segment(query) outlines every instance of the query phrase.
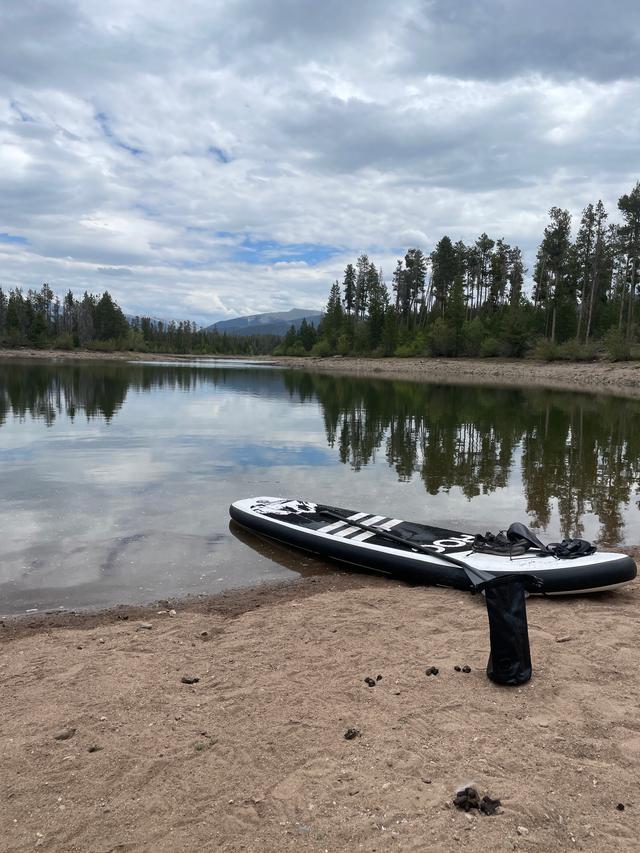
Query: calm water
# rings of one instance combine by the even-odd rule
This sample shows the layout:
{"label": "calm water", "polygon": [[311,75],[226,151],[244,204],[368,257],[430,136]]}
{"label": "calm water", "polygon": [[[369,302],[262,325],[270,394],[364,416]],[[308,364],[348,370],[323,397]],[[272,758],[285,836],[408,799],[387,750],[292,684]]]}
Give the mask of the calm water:
{"label": "calm water", "polygon": [[181,594],[197,594],[324,569],[321,563],[229,528],[228,505],[232,500],[261,493],[305,498],[471,531],[503,528],[516,519],[536,525],[550,539],[569,532],[614,544],[640,542],[640,401],[535,390],[507,390],[328,377],[247,364],[207,363],[176,365],[95,362],[68,364],[0,363],[0,613],[145,601]]}

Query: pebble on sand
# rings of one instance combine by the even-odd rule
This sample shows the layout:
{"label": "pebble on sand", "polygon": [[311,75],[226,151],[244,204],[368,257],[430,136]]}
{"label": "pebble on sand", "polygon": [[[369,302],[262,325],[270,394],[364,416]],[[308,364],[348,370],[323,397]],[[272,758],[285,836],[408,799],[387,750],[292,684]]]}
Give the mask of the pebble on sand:
{"label": "pebble on sand", "polygon": [[151,630],[152,628],[152,624],[147,622],[143,622],[138,625],[136,630],[140,631],[141,630]]}
{"label": "pebble on sand", "polygon": [[182,683],[191,685],[196,683],[200,681],[200,678],[197,676],[190,676],[184,675],[186,676],[182,676],[181,681]]}
{"label": "pebble on sand", "polygon": [[54,734],[54,739],[60,741],[67,740],[74,736],[76,732],[76,728],[66,728],[61,730]]}

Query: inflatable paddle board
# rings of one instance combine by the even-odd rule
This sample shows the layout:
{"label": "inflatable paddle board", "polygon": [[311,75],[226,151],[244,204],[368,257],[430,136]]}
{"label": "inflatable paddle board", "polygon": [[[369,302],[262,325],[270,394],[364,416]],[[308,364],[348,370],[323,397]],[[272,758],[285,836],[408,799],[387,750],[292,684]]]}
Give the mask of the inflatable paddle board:
{"label": "inflatable paddle board", "polygon": [[634,559],[622,554],[599,552],[571,559],[557,559],[532,548],[523,554],[509,556],[475,553],[472,549],[473,535],[385,516],[324,505],[303,500],[272,497],[255,497],[234,502],[230,507],[230,515],[239,524],[259,534],[335,561],[380,572],[413,583],[448,586],[469,591],[473,586],[466,569],[494,576],[517,573],[534,576],[540,580],[540,593],[555,594],[597,592],[616,588],[633,580],[637,574]]}

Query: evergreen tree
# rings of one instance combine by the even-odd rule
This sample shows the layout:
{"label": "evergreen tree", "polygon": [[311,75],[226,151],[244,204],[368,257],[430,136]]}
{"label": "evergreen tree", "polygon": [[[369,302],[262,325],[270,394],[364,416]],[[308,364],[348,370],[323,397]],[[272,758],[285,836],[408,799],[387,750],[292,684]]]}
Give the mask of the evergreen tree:
{"label": "evergreen tree", "polygon": [[352,264],[348,264],[345,270],[343,282],[343,301],[344,307],[348,316],[351,316],[355,309],[356,295],[356,272]]}
{"label": "evergreen tree", "polygon": [[367,254],[362,254],[357,260],[356,265],[357,269],[355,285],[355,290],[354,313],[356,318],[363,319],[365,315],[367,307],[367,283],[369,272],[369,260]]}
{"label": "evergreen tree", "polygon": [[[632,335],[635,316],[635,304],[640,272],[640,182],[637,182],[631,193],[621,196],[618,202],[618,207],[623,217],[624,222],[620,230],[623,245],[626,256],[626,263],[627,271],[625,292],[622,296],[622,304],[626,303],[626,336],[629,341]],[[620,315],[620,325],[622,326],[623,308]]]}
{"label": "evergreen tree", "polygon": [[110,340],[122,338],[126,336],[128,329],[128,325],[123,313],[119,307],[113,301],[109,293],[105,291],[93,310],[93,319],[96,337],[100,340]]}
{"label": "evergreen tree", "polygon": [[516,246],[511,249],[509,255],[509,272],[508,276],[509,284],[509,304],[511,309],[515,309],[519,307],[522,296],[522,290],[524,279],[524,265],[520,248]]}
{"label": "evergreen tree", "polygon": [[[558,313],[562,313],[565,320],[572,307],[570,303],[569,273],[571,217],[569,211],[553,206],[549,213],[551,222],[545,228],[543,240],[538,253],[539,261],[536,270],[540,277],[540,282],[543,287],[547,313],[547,331],[552,342],[556,341]],[[562,337],[567,337],[566,322]]]}
{"label": "evergreen tree", "polygon": [[433,307],[436,313],[444,316],[447,308],[447,304],[454,281],[459,272],[459,256],[448,236],[444,236],[438,243],[431,254],[432,274],[431,284],[434,303]]}
{"label": "evergreen tree", "polygon": [[342,307],[339,282],[335,281],[332,287],[320,328],[320,336],[328,342],[332,350],[335,351],[340,334],[344,316]]}
{"label": "evergreen tree", "polygon": [[409,310],[415,320],[417,316],[419,308],[423,300],[427,266],[427,262],[422,250],[418,248],[409,249],[405,255],[405,275]]}

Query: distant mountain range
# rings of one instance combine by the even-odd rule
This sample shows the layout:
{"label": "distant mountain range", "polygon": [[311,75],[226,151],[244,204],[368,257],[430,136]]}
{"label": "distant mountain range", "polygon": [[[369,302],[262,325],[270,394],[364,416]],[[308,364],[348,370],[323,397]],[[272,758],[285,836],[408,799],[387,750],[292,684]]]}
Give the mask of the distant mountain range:
{"label": "distant mountain range", "polygon": [[259,334],[268,334],[284,336],[292,325],[297,329],[301,324],[303,319],[317,327],[322,317],[321,313],[316,310],[292,309],[285,312],[273,312],[247,316],[217,322],[207,327],[206,331],[215,331],[232,335],[241,336]]}

